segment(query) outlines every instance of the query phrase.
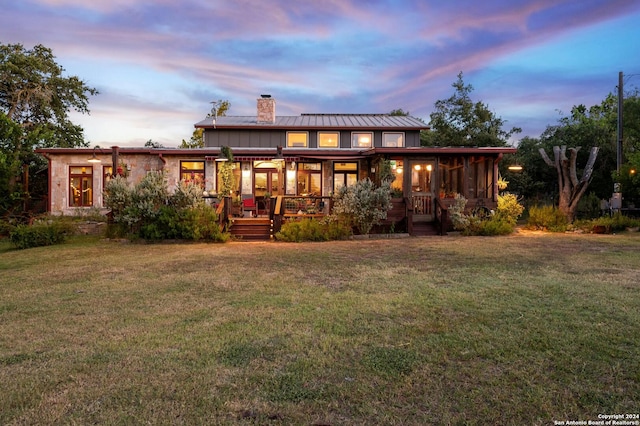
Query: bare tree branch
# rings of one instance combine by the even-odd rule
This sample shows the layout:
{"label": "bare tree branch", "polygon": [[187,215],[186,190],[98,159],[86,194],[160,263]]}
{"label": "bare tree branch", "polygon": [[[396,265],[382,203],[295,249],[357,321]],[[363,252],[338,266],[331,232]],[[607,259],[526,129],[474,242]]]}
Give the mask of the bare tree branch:
{"label": "bare tree branch", "polygon": [[574,187],[578,186],[579,182],[577,176],[576,166],[577,160],[577,152],[579,151],[580,147],[576,147],[578,148],[571,148],[569,149],[570,153],[570,164],[569,166],[571,182]]}
{"label": "bare tree branch", "polygon": [[551,161],[546,152],[544,149],[545,148],[539,148],[539,152],[541,155],[546,164],[551,167],[554,167],[554,163]]}
{"label": "bare tree branch", "polygon": [[593,169],[597,156],[599,149],[599,147],[592,147],[590,152],[588,161],[585,167],[585,169],[582,177],[581,182],[589,182],[591,178],[592,172],[593,174]]}

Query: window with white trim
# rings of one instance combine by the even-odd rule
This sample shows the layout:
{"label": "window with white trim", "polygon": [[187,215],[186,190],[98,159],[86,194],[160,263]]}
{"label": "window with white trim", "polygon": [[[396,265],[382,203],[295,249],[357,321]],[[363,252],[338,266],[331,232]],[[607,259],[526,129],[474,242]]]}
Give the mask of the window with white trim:
{"label": "window with white trim", "polygon": [[339,148],[339,132],[318,132],[318,148]]}
{"label": "window with white trim", "polygon": [[400,132],[384,132],[383,136],[382,147],[404,147],[404,133]]}
{"label": "window with white trim", "polygon": [[353,132],[351,136],[351,144],[352,148],[371,148],[373,145],[373,133],[369,132]]}
{"label": "window with white trim", "polygon": [[292,148],[304,148],[308,147],[308,132],[287,132],[287,147]]}

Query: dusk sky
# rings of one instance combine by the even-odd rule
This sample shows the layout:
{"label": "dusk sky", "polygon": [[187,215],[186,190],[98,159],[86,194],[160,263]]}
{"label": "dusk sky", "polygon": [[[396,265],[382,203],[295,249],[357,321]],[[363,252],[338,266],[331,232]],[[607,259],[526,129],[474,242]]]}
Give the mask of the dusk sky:
{"label": "dusk sky", "polygon": [[466,83],[473,85],[472,100],[485,102],[494,113],[507,121],[505,128],[522,127],[514,142],[525,136],[539,137],[543,130],[580,103],[589,106],[600,103],[609,93],[616,93],[620,70],[625,73],[625,90],[640,87],[640,0],[451,0],[447,1],[263,0],[218,1],[214,0],[2,0],[0,19],[0,41],[4,44],[20,43],[29,50],[38,43],[50,48],[68,75],[76,75],[101,93],[89,100],[90,115],[72,115],[74,122],[83,126],[90,146],[142,146],[149,138],[170,148],[191,137],[195,123],[205,118],[212,100],[225,99],[232,105],[227,115],[256,116],[256,98],[269,93],[276,99],[277,115],[298,115],[302,113],[384,113],[400,108],[427,122],[437,100],[453,95],[452,84],[461,70]]}

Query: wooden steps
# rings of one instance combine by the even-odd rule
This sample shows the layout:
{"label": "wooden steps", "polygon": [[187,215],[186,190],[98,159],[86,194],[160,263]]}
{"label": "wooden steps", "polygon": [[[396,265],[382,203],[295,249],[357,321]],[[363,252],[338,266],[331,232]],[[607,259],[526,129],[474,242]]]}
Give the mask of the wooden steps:
{"label": "wooden steps", "polygon": [[413,229],[412,236],[434,236],[438,235],[438,229],[436,226],[435,222],[413,222]]}
{"label": "wooden steps", "polygon": [[273,230],[272,221],[268,218],[232,218],[231,223],[230,232],[232,236],[238,240],[243,241],[271,240]]}

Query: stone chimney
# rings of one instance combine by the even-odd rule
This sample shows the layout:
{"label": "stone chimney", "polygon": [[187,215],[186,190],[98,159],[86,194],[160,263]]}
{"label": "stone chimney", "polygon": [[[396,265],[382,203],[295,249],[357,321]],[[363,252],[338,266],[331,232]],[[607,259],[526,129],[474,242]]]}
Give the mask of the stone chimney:
{"label": "stone chimney", "polygon": [[271,98],[271,95],[263,94],[261,98],[257,99],[257,123],[275,123],[276,115],[275,106],[276,104],[275,99]]}

